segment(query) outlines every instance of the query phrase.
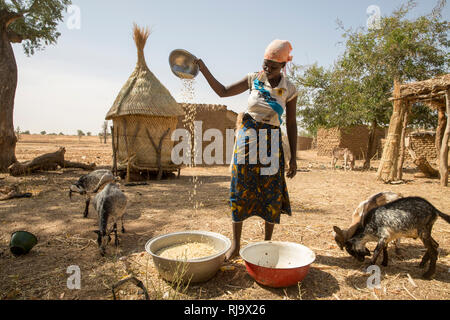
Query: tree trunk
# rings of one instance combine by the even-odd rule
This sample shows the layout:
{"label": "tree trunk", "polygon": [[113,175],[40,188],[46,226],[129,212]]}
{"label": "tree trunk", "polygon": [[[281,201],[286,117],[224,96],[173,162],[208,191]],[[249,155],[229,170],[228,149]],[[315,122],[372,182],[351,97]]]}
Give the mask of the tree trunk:
{"label": "tree trunk", "polygon": [[48,153],[37,157],[30,161],[27,161],[22,163],[16,162],[9,167],[9,173],[13,176],[18,176],[22,175],[29,174],[37,170],[56,170],[58,166],[64,167],[64,162],[65,148],[61,147],[58,151],[52,153]]}
{"label": "tree trunk", "polygon": [[117,151],[116,147],[115,138],[116,133],[114,128],[112,125],[110,128],[112,140],[112,145],[113,159],[113,163],[112,170],[114,175],[117,176]]}
{"label": "tree trunk", "polygon": [[65,148],[61,147],[58,151],[51,153],[44,154],[33,159],[33,160],[20,163],[21,162],[16,162],[9,167],[9,173],[13,176],[19,176],[29,174],[41,170],[55,170],[59,167],[64,168],[79,168],[90,171],[95,170],[96,166],[95,163],[89,164],[74,162],[69,161],[65,160]]}
{"label": "tree trunk", "polygon": [[446,106],[447,118],[446,129],[442,141],[440,156],[440,178],[442,186],[448,186],[448,178],[449,174],[448,169],[448,158],[449,148],[448,146],[450,134],[450,89],[447,89],[445,94],[446,100]]}
{"label": "tree trunk", "polygon": [[[382,159],[381,159],[377,174],[377,179],[385,182],[386,183],[393,181],[397,178],[397,169],[399,156],[400,142],[400,138],[402,130],[403,120],[406,109],[402,100],[395,99],[394,102],[393,113],[390,122],[388,134],[384,148]],[[400,94],[400,82],[396,79],[394,82],[394,98],[398,98]]]}
{"label": "tree trunk", "polygon": [[103,127],[103,138],[104,144],[107,144],[107,137],[108,133],[107,126],[108,128],[108,123],[109,122],[105,121]]}
{"label": "tree trunk", "polygon": [[15,155],[15,151],[17,139],[14,131],[13,116],[15,94],[17,86],[17,66],[12,47],[8,36],[5,22],[0,18],[0,151],[0,172],[7,172],[10,165],[17,161]]}
{"label": "tree trunk", "polygon": [[366,154],[365,161],[363,167],[365,170],[369,170],[370,168],[370,161],[371,163],[373,145],[375,140],[375,137],[377,129],[377,122],[378,121],[374,120],[371,125],[370,131],[369,133],[369,137]]}

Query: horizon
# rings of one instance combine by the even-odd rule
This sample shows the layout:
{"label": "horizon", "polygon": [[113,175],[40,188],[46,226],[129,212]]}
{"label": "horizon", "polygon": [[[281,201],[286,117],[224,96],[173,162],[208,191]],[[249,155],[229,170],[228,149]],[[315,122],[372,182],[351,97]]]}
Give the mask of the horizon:
{"label": "horizon", "polygon": [[[382,16],[388,15],[406,1],[347,1],[341,4],[331,1],[309,2],[284,0],[277,2],[280,10],[265,10],[273,7],[273,3],[266,0],[231,1],[226,3],[216,1],[198,0],[194,3],[174,1],[161,2],[137,0],[127,3],[126,10],[120,2],[74,0],[72,10],[65,15],[65,20],[59,26],[61,35],[56,45],[50,46],[30,57],[26,57],[20,44],[13,45],[18,67],[18,85],[16,93],[14,115],[14,127],[37,135],[42,131],[75,135],[78,129],[98,136],[106,114],[135,67],[137,60],[136,48],[132,38],[133,21],[140,26],[149,26],[152,32],[145,48],[145,55],[148,67],[179,103],[183,102],[182,91],[182,81],[174,76],[169,68],[168,57],[172,50],[182,48],[191,52],[203,60],[216,78],[226,86],[238,81],[250,72],[258,71],[261,67],[265,47],[275,38],[290,40],[293,46],[294,63],[298,65],[309,65],[314,63],[326,67],[330,67],[343,51],[341,31],[337,29],[337,19],[341,20],[346,28],[365,27],[370,16],[368,8],[374,5],[379,7]],[[245,110],[247,101],[246,93],[230,98],[218,98],[200,73],[195,80],[195,97],[192,103],[221,104],[238,113]],[[430,13],[437,1],[419,1],[408,17],[414,17]],[[450,17],[450,9],[447,4],[443,12],[444,19]],[[271,25],[271,21],[281,21]]]}

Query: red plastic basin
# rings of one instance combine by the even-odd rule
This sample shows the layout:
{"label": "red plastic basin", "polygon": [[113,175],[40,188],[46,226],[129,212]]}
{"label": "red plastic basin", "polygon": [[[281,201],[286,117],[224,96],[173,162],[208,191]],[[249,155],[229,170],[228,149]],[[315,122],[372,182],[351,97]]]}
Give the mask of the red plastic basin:
{"label": "red plastic basin", "polygon": [[313,251],[302,245],[289,242],[284,242],[267,241],[250,244],[240,250],[240,254],[245,263],[247,271],[252,278],[262,285],[275,288],[288,287],[296,284],[304,279],[308,273],[310,266],[315,261],[315,255]]}

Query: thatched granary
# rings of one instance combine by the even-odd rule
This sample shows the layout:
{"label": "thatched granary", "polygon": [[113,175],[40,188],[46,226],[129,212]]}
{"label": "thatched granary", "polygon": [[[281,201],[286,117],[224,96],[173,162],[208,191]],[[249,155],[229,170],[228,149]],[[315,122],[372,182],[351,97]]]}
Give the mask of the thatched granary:
{"label": "thatched granary", "polygon": [[135,69],[119,93],[113,105],[106,116],[106,120],[113,120],[113,142],[114,168],[122,172],[126,170],[128,178],[132,172],[157,172],[160,179],[164,171],[174,171],[180,169],[171,162],[171,154],[173,146],[171,139],[171,134],[177,128],[178,117],[184,114],[183,110],[165,87],[148,68],[144,55],[144,47],[150,33],[148,29],[139,28],[135,24],[133,36],[138,52],[138,61]]}
{"label": "thatched granary", "polygon": [[441,185],[448,186],[448,158],[449,148],[448,144],[450,133],[450,121],[448,118],[450,114],[450,73],[436,78],[402,85],[397,80],[394,84],[394,90],[392,100],[394,105],[393,114],[391,119],[387,138],[377,175],[378,179],[387,182],[402,178],[402,171],[406,148],[405,144],[406,134],[406,128],[411,107],[417,102],[423,102],[431,108],[439,110],[438,125],[436,137],[436,148],[439,152],[439,173],[441,181]]}
{"label": "thatched granary", "polygon": [[[227,160],[231,159],[232,149],[228,150],[227,149],[226,133],[227,129],[235,129],[238,114],[232,110],[228,110],[226,105],[202,104],[181,103],[180,105],[188,116],[183,115],[178,118],[178,128],[184,128],[191,132],[191,136],[193,139],[192,124],[186,122],[202,121],[202,136],[209,129],[218,129],[221,133],[223,137],[223,158],[222,163],[227,164]],[[202,150],[204,150],[211,142],[207,141],[203,141]]]}

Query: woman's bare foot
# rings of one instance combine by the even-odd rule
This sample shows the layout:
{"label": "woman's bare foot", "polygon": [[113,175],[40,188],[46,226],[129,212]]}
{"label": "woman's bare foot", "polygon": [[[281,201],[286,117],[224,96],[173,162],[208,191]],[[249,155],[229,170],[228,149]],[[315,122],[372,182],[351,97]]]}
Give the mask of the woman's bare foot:
{"label": "woman's bare foot", "polygon": [[240,246],[233,244],[229,250],[227,252],[225,256],[225,261],[228,261],[239,256]]}
{"label": "woman's bare foot", "polygon": [[243,223],[241,222],[233,222],[232,227],[233,234],[233,238],[231,247],[227,252],[225,256],[225,261],[227,261],[234,258],[239,255],[240,247],[240,242],[242,230],[242,227]]}

